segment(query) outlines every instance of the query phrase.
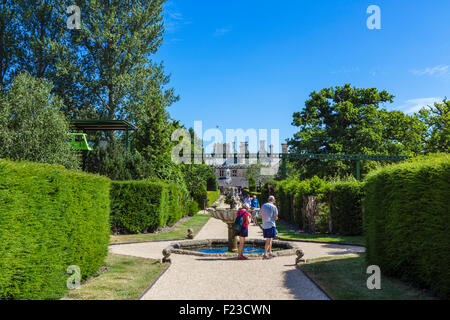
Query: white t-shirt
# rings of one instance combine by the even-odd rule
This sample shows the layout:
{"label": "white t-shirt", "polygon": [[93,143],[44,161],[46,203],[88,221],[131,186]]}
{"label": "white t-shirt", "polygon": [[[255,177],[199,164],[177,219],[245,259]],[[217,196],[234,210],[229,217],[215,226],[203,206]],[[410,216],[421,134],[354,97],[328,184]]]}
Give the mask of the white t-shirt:
{"label": "white t-shirt", "polygon": [[277,207],[273,204],[269,202],[265,204],[264,204],[261,209],[260,211],[260,215],[262,219],[262,225],[263,229],[269,229],[273,227],[276,227],[275,219],[274,219],[277,215],[278,217],[278,212]]}

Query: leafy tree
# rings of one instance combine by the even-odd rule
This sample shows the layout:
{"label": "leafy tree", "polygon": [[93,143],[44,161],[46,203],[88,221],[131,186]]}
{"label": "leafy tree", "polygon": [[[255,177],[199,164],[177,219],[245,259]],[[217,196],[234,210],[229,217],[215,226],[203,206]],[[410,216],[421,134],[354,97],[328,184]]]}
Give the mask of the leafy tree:
{"label": "leafy tree", "polygon": [[4,90],[12,79],[15,65],[17,62],[19,48],[17,44],[18,26],[17,20],[15,17],[14,12],[13,1],[7,0],[1,0],[0,5],[0,90]]}
{"label": "leafy tree", "polygon": [[[421,134],[424,128],[416,118],[397,111],[389,112],[382,106],[386,103],[392,103],[394,96],[385,91],[379,91],[375,88],[365,89],[353,88],[349,83],[341,87],[327,88],[310,94],[310,99],[305,102],[305,108],[300,112],[295,112],[293,116],[293,125],[299,127],[299,131],[288,142],[292,151],[305,153],[322,154],[413,154],[421,151]],[[307,160],[301,161],[294,161],[295,165],[300,171],[301,177],[310,177],[317,175],[321,177],[328,176],[343,176],[354,173],[354,162],[345,160]],[[377,165],[371,161],[363,161],[361,171],[365,173]]]}
{"label": "leafy tree", "polygon": [[35,79],[27,73],[20,73],[15,79],[7,91],[0,96],[0,152],[0,157],[13,159],[63,165],[68,168],[79,168],[79,158],[77,153],[71,150],[69,131],[69,125],[64,115],[60,110],[63,102],[56,96],[51,94],[52,85],[41,79]]}
{"label": "leafy tree", "polygon": [[423,107],[416,115],[426,126],[427,128],[422,137],[425,144],[425,151],[428,153],[443,152],[450,153],[450,111],[449,113],[450,105],[450,101],[445,98],[442,103],[435,103],[434,106]]}

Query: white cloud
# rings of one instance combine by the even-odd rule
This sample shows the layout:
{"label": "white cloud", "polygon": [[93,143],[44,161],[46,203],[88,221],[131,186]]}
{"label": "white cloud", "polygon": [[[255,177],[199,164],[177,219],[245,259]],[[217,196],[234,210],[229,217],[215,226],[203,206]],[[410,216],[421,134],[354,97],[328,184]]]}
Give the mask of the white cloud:
{"label": "white cloud", "polygon": [[439,66],[432,67],[428,67],[424,69],[418,70],[413,70],[410,72],[416,75],[420,75],[439,76],[443,76],[449,74],[450,74],[450,66],[448,65],[437,65]]}
{"label": "white cloud", "polygon": [[180,11],[177,6],[173,1],[167,1],[164,7],[164,19],[165,31],[168,33],[174,33],[180,29],[185,25],[191,24],[191,21],[188,21]]}
{"label": "white cloud", "polygon": [[432,97],[428,98],[425,98],[413,99],[405,101],[405,104],[399,107],[396,108],[399,109],[407,114],[412,114],[429,105],[432,106],[436,102],[441,102],[443,99],[439,97]]}
{"label": "white cloud", "polygon": [[217,37],[221,37],[230,32],[231,30],[231,28],[219,28],[215,30],[214,36]]}

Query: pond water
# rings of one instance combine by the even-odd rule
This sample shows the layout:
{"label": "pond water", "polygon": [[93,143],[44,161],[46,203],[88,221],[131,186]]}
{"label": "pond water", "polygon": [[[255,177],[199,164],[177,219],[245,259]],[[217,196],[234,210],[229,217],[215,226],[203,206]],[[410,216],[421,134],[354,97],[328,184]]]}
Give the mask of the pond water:
{"label": "pond water", "polygon": [[[196,249],[193,251],[211,254],[220,254],[227,253],[228,251],[228,247],[216,247],[212,248],[204,248]],[[252,247],[244,247],[244,254],[264,254],[264,248]],[[274,247],[273,249],[271,250],[276,251]]]}

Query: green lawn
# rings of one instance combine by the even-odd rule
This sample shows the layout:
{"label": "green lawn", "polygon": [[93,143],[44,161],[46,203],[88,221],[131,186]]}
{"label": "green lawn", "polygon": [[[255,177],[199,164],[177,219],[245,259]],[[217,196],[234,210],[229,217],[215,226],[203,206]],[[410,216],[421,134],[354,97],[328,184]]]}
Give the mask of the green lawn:
{"label": "green lawn", "polygon": [[414,288],[398,280],[383,276],[383,270],[381,270],[381,290],[368,290],[366,283],[369,276],[366,272],[367,267],[364,254],[353,254],[349,255],[323,258],[309,260],[307,264],[301,265],[301,269],[305,272],[324,289],[331,298],[338,300],[426,300],[435,299],[431,295]]}
{"label": "green lawn", "polygon": [[179,225],[172,230],[166,233],[148,234],[119,235],[116,236],[112,235],[110,237],[110,244],[119,243],[142,242],[148,241],[169,240],[184,239],[187,235],[187,229],[192,228],[194,231],[194,235],[198,233],[199,231],[206,223],[210,219],[209,215],[198,214],[193,217],[187,221],[180,225]]}
{"label": "green lawn", "polygon": [[300,233],[290,229],[285,225],[281,223],[277,223],[278,236],[281,238],[291,240],[303,240],[320,242],[341,243],[354,244],[361,245],[365,245],[365,240],[364,236],[340,236],[321,234],[314,234]]}
{"label": "green lawn", "polygon": [[161,264],[158,260],[112,254],[110,253],[106,259],[105,264],[109,269],[98,277],[90,279],[78,289],[72,290],[61,300],[137,300],[153,282],[164,270],[167,264]]}
{"label": "green lawn", "polygon": [[208,204],[210,206],[216,201],[220,198],[220,190],[216,190],[218,191],[207,191]]}

